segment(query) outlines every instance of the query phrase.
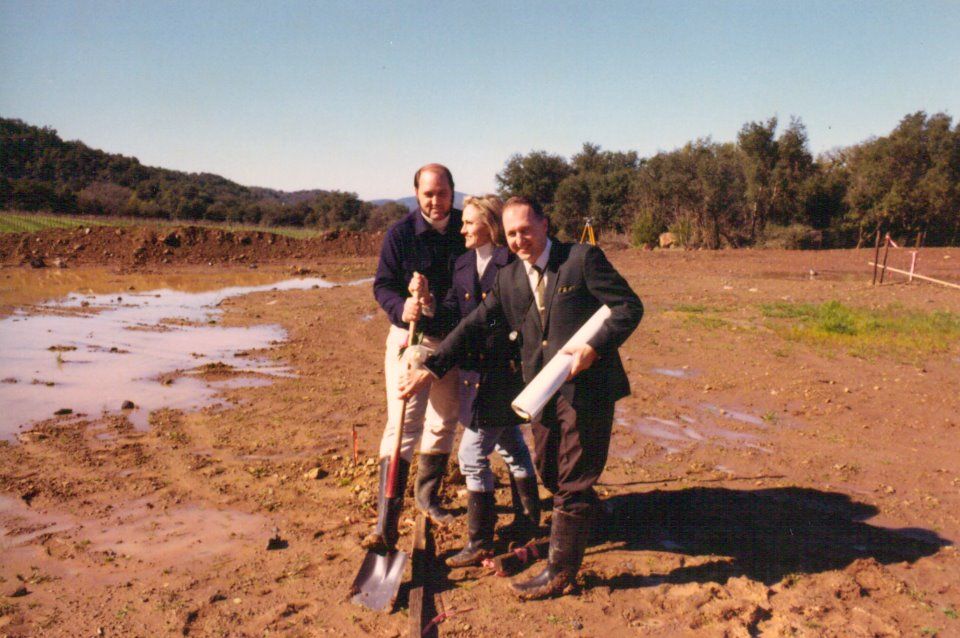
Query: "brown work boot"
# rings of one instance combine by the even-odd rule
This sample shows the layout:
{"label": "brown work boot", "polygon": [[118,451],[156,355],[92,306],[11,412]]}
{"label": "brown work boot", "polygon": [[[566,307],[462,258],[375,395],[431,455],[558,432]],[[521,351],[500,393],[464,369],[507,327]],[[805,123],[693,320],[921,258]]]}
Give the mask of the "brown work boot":
{"label": "brown work boot", "polygon": [[592,523],[592,516],[588,513],[582,516],[556,509],[553,514],[548,559],[546,567],[541,573],[526,582],[511,582],[511,589],[523,600],[533,600],[562,595],[575,587],[577,574],[581,565]]}
{"label": "brown work boot", "polygon": [[541,510],[537,479],[535,475],[522,478],[515,478],[510,474],[510,480],[513,512],[514,516],[513,521],[497,530],[501,539],[517,543],[524,543],[539,534]]}
{"label": "brown work boot", "polygon": [[494,492],[480,492],[468,491],[467,521],[468,525],[468,542],[461,551],[445,561],[449,567],[462,567],[478,565],[485,559],[493,556],[493,535],[496,518]]}
{"label": "brown work boot", "polygon": [[366,549],[382,553],[394,550],[399,539],[398,525],[403,503],[403,496],[408,478],[410,464],[402,458],[398,459],[396,491],[397,496],[393,498],[387,498],[386,493],[390,462],[390,458],[381,458],[380,463],[380,476],[378,502],[377,519],[374,530],[361,540],[361,546]]}
{"label": "brown work boot", "polygon": [[450,454],[419,454],[418,469],[414,491],[416,503],[419,510],[427,514],[435,524],[447,525],[453,522],[454,518],[452,514],[440,506],[440,498],[439,493],[442,480],[445,474]]}

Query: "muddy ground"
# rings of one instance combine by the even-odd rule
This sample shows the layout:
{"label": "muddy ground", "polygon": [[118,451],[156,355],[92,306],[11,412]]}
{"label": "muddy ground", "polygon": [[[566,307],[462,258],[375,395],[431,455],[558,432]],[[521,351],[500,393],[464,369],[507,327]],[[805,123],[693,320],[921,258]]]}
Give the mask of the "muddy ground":
{"label": "muddy ground", "polygon": [[[612,249],[608,255],[645,301],[646,317],[622,350],[634,394],[620,403],[609,463],[600,487],[609,513],[605,534],[589,548],[575,595],[521,604],[508,592],[507,580],[478,569],[445,570],[439,605],[454,615],[439,626],[443,636],[960,636],[960,560],[953,544],[960,536],[960,346],[929,352],[852,350],[839,342],[800,341],[762,313],[761,303],[839,301],[851,307],[960,311],[960,291],[923,283],[870,286],[869,251],[782,252],[778,251],[647,252]],[[223,403],[192,413],[156,410],[142,432],[120,414],[52,417],[0,449],[0,636],[368,636],[407,636],[406,590],[393,614],[367,612],[345,598],[364,553],[357,544],[374,517],[375,453],[384,418],[382,348],[388,324],[366,285],[314,290],[259,293],[224,301],[224,325],[281,324],[290,338],[263,352],[300,375],[264,386],[223,391]],[[256,256],[259,275],[281,277],[300,267],[344,281],[373,273],[373,256],[277,253],[255,240],[234,245]],[[209,268],[200,258],[163,264],[164,250],[144,263],[109,261],[107,283],[121,289],[142,271],[189,280],[232,276],[248,266]],[[33,269],[7,251],[0,277],[8,310],[54,287],[52,269]],[[960,249],[922,252],[920,273],[960,281]],[[442,555],[459,548],[463,519],[437,537]],[[463,481],[452,480],[444,492],[451,508],[464,508]],[[508,521],[504,468],[499,460],[501,523]],[[408,501],[401,544],[409,546],[413,521]],[[80,280],[87,271],[81,260],[60,273]],[[126,242],[97,250],[131,255],[137,247]],[[352,431],[359,433],[359,463],[352,462]],[[219,379],[232,373],[220,367],[203,372]],[[44,247],[47,263],[58,254]]]}

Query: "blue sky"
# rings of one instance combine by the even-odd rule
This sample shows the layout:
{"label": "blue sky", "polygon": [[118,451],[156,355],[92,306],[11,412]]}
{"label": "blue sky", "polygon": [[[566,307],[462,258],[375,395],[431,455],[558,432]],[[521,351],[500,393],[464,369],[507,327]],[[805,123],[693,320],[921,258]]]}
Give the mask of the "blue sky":
{"label": "blue sky", "polygon": [[62,137],[139,158],[143,164],[219,174],[244,184],[286,189],[324,188],[352,191],[367,199],[408,196],[415,167],[432,160],[449,164],[460,190],[476,194],[495,189],[495,176],[510,155],[540,149],[570,157],[588,140],[610,150],[636,150],[645,157],[702,136],[729,142],[746,121],[799,116],[807,126],[812,151],[819,152],[888,133],[905,114],[920,110],[960,115],[960,2],[729,1],[725,2],[63,2],[0,0],[0,115],[56,128]]}

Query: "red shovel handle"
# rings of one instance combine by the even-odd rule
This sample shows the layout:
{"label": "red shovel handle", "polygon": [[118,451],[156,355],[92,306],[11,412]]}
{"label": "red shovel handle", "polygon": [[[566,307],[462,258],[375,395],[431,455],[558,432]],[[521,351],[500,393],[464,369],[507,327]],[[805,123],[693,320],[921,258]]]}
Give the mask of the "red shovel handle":
{"label": "red shovel handle", "polygon": [[407,403],[404,399],[401,411],[397,431],[397,435],[395,449],[391,457],[388,473],[388,478],[385,493],[386,498],[395,498],[400,495],[397,492],[397,480],[400,456],[400,450],[402,439],[402,431]]}
{"label": "red shovel handle", "polygon": [[[399,415],[399,421],[396,428],[394,447],[388,470],[388,477],[385,492],[386,498],[395,498],[399,496],[397,488],[397,480],[403,433],[403,427],[405,419],[405,414],[408,401],[404,398]],[[412,345],[416,330],[416,321],[412,321],[409,325],[407,343],[408,347]]]}

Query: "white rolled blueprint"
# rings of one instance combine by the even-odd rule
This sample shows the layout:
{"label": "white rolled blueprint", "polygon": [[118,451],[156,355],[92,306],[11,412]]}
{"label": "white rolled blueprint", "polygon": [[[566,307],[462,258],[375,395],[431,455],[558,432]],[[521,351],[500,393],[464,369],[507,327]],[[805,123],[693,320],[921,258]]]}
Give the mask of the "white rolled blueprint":
{"label": "white rolled blueprint", "polygon": [[605,321],[611,314],[610,308],[604,305],[572,336],[564,346],[541,370],[516,398],[511,404],[512,409],[522,418],[528,421],[537,421],[543,408],[564,383],[572,367],[573,355],[562,352],[566,350],[576,350],[586,344],[600,329]]}

